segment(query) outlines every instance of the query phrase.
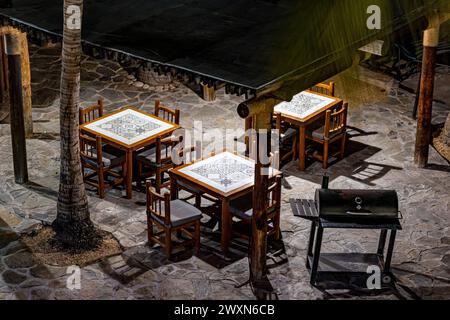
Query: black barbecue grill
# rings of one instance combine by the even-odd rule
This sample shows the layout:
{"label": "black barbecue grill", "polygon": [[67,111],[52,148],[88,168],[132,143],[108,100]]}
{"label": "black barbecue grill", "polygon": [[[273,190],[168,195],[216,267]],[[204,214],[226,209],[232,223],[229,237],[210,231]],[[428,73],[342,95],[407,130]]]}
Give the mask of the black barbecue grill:
{"label": "black barbecue grill", "polygon": [[[389,286],[392,278],[390,268],[397,230],[401,230],[400,215],[398,208],[398,199],[396,191],[390,190],[338,190],[328,189],[328,176],[324,175],[322,187],[316,191],[315,200],[291,199],[291,206],[295,216],[312,221],[306,264],[311,273],[311,284],[316,285],[319,274],[347,274],[349,280],[348,284],[352,283],[355,276],[368,279],[367,268],[374,265],[378,266],[383,275],[384,284]],[[342,254],[321,253],[322,238],[324,230],[329,228],[350,229],[376,229],[381,230],[377,251],[373,254],[356,253]],[[390,234],[387,251],[385,249],[389,230]]]}
{"label": "black barbecue grill", "polygon": [[377,219],[393,219],[398,218],[399,213],[398,208],[398,199],[396,191],[390,190],[343,190],[317,189],[315,196],[315,201],[319,217],[325,218],[350,219],[358,218]]}

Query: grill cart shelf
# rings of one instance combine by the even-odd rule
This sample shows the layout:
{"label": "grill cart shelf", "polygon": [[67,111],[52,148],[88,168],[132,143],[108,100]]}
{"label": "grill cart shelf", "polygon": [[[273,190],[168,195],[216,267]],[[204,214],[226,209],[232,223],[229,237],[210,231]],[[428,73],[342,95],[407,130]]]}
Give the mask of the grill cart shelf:
{"label": "grill cart shelf", "polygon": [[[392,279],[391,268],[391,263],[397,230],[401,230],[400,218],[388,218],[360,217],[342,218],[332,217],[322,218],[317,210],[316,202],[312,200],[296,199],[290,199],[291,206],[295,216],[311,221],[311,227],[307,255],[306,266],[310,272],[311,276],[310,281],[312,285],[317,285],[319,280],[335,276],[343,276],[351,282],[355,279],[367,279],[371,275],[367,273],[368,266],[379,266],[384,285],[389,285]],[[381,230],[380,235],[377,252],[368,254],[366,253],[322,253],[321,250],[323,235],[325,229],[360,229]],[[386,249],[386,243],[388,239],[387,250]]]}

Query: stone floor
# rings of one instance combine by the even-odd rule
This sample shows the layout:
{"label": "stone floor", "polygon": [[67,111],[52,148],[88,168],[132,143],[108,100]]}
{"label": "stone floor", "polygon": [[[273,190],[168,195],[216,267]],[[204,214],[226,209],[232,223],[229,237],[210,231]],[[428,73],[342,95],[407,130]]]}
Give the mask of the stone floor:
{"label": "stone floor", "polygon": [[[55,217],[59,162],[58,118],[60,63],[60,48],[40,48],[32,46],[30,50],[32,70],[33,110],[35,137],[27,141],[28,164],[31,183],[23,187],[14,183],[9,125],[0,123],[0,299],[255,299],[248,285],[237,290],[236,285],[246,281],[249,275],[246,254],[237,243],[233,243],[233,261],[223,261],[217,251],[217,236],[204,234],[200,256],[179,256],[168,262],[158,248],[151,249],[146,246],[145,208],[138,203],[145,197],[136,191],[133,201],[124,199],[119,189],[108,193],[106,199],[100,200],[92,191],[89,198],[92,218],[99,227],[112,233],[124,248],[123,254],[100,261],[81,269],[81,290],[71,290],[65,285],[69,276],[65,267],[39,264],[20,241],[20,234],[30,232],[41,225],[50,223]],[[415,122],[410,118],[414,95],[398,88],[399,84],[388,77],[359,67],[355,67],[335,77],[337,94],[349,101],[350,141],[346,158],[330,167],[331,188],[393,188],[398,191],[403,219],[403,230],[399,233],[393,261],[394,273],[398,280],[398,291],[367,295],[362,292],[326,291],[311,287],[305,261],[309,223],[294,217],[288,204],[291,197],[312,198],[324,172],[319,163],[312,163],[305,172],[299,172],[293,162],[283,168],[285,179],[282,194],[282,243],[272,244],[270,252],[270,281],[279,299],[389,299],[418,298],[429,299],[450,298],[450,166],[431,148],[430,165],[427,169],[417,169],[412,162],[414,144]],[[107,112],[128,104],[138,104],[143,110],[152,111],[154,99],[160,99],[166,104],[180,109],[182,126],[191,128],[194,120],[202,120],[204,129],[236,129],[244,127],[235,110],[241,99],[219,92],[215,102],[205,102],[183,85],[138,87],[130,80],[131,76],[116,63],[85,57],[82,62],[81,98],[85,106],[100,97],[104,98]],[[376,232],[340,231],[326,233],[323,250],[342,252],[375,250],[377,238]],[[434,122],[443,122],[450,109],[449,70],[440,68],[438,74],[439,91],[434,111]],[[411,78],[409,82],[413,89],[418,78]]]}

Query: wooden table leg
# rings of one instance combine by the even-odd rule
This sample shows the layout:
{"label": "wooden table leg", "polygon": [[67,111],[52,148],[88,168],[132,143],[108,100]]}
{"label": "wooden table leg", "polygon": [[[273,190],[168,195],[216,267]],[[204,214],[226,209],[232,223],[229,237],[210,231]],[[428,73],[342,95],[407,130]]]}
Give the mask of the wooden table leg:
{"label": "wooden table leg", "polygon": [[299,170],[304,171],[305,169],[306,163],[305,165],[306,159],[306,127],[304,126],[300,126],[299,131],[300,131],[299,138],[299,162],[298,164]]}
{"label": "wooden table leg", "polygon": [[127,179],[126,186],[126,197],[129,199],[133,198],[132,197],[132,184],[133,170],[132,166],[133,158],[132,156],[133,154],[132,150],[127,150],[126,157],[127,172],[126,181]]}
{"label": "wooden table leg", "polygon": [[221,243],[222,249],[224,253],[227,253],[228,251],[231,235],[231,219],[229,213],[229,204],[228,200],[224,199],[223,201],[222,199],[221,218]]}

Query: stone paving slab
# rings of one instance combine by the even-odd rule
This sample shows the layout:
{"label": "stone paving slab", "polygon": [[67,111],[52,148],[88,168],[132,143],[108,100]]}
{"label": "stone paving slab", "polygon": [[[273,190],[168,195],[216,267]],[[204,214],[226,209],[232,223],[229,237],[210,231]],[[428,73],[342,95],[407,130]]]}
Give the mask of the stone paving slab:
{"label": "stone paving slab", "polygon": [[[19,236],[39,225],[51,223],[55,217],[59,172],[59,102],[60,48],[42,48],[31,46],[33,113],[37,133],[50,135],[27,141],[28,161],[32,185],[20,186],[14,183],[9,125],[0,124],[0,299],[255,299],[249,287],[235,288],[249,277],[246,254],[233,247],[236,257],[230,262],[216,264],[218,243],[214,237],[203,235],[200,257],[184,256],[168,261],[160,250],[146,247],[145,207],[139,204],[146,196],[135,191],[133,201],[122,198],[122,190],[112,190],[103,201],[89,190],[89,201],[93,221],[101,228],[112,233],[126,250],[122,254],[81,269],[82,290],[68,290],[66,268],[37,264],[29,250],[20,243]],[[355,66],[336,77],[337,95],[350,101],[349,125],[359,130],[350,130],[349,156],[328,169],[332,188],[392,188],[398,191],[404,229],[399,233],[393,260],[393,270],[400,284],[412,290],[417,298],[431,299],[450,298],[450,166],[431,148],[429,169],[417,169],[413,164],[415,122],[410,118],[414,95],[397,88],[399,84],[389,78]],[[218,128],[222,130],[243,128],[244,123],[235,112],[241,98],[227,96],[221,89],[215,102],[205,102],[189,89],[178,83],[168,87],[136,87],[127,72],[119,65],[112,62],[84,57],[82,64],[82,101],[83,107],[103,97],[108,112],[125,105],[139,103],[142,110],[152,112],[155,98],[181,110],[181,125],[191,129],[195,120],[202,120],[204,129]],[[280,299],[397,299],[399,294],[383,294],[367,297],[361,294],[324,292],[309,286],[309,275],[305,267],[306,246],[309,234],[309,223],[293,216],[289,204],[290,197],[312,198],[325,170],[317,162],[310,165],[305,172],[299,172],[293,162],[282,168],[285,176],[282,194],[282,216],[281,220],[283,255],[268,259],[271,265],[269,279]],[[377,243],[377,232],[341,231],[328,231],[324,240],[324,251],[374,251]],[[450,110],[450,98],[444,94],[434,106],[434,122],[443,121]],[[439,79],[450,78],[450,70],[439,69]],[[399,289],[407,298],[412,297]]]}

